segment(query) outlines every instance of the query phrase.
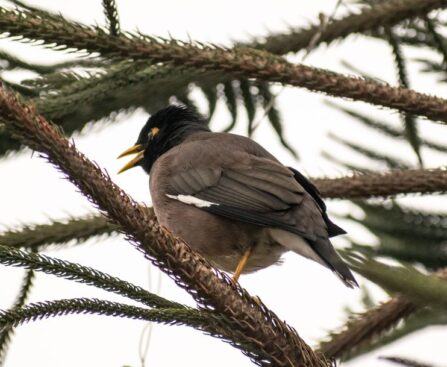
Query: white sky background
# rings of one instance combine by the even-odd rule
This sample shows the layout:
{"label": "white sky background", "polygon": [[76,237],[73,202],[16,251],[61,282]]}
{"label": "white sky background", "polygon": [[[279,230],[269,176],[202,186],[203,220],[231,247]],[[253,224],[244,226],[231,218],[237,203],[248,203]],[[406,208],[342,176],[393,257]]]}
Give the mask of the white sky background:
{"label": "white sky background", "polygon": [[[168,0],[153,2],[134,1],[118,1],[122,30],[133,30],[137,28],[144,33],[165,36],[169,33],[174,37],[229,44],[231,40],[248,40],[251,35],[266,34],[268,30],[284,30],[288,25],[301,26],[317,18],[319,12],[331,13],[336,1],[233,1],[217,2]],[[140,366],[138,348],[143,322],[100,316],[63,316],[18,327],[6,363],[6,367],[37,366]],[[257,130],[255,138],[285,163],[292,165],[311,175],[338,175],[344,171],[319,156],[323,148],[344,159],[359,163],[371,163],[330,141],[326,133],[332,131],[345,138],[391,153],[411,162],[416,162],[411,149],[404,143],[398,144],[361,127],[356,123],[322,103],[327,97],[296,88],[286,88],[277,100],[283,116],[287,138],[299,152],[301,160],[298,164],[280,145],[266,122]],[[296,329],[305,340],[312,344],[343,323],[346,305],[358,310],[360,291],[347,289],[326,269],[292,254],[287,254],[284,265],[242,277],[241,282],[251,293],[260,296],[267,305]],[[47,220],[92,212],[92,207],[55,169],[26,150],[15,158],[1,161],[0,222],[5,228],[23,223],[42,223]],[[236,349],[189,328],[155,325],[146,364],[158,367],[180,365],[209,366],[252,366],[251,362]],[[138,168],[118,177],[115,173],[122,164],[114,157],[134,142],[147,117],[143,111],[138,111],[103,129],[92,127],[89,133],[74,138],[79,149],[109,172],[114,180],[137,200],[149,202],[148,177]],[[93,239],[86,244],[49,252],[53,256],[90,266],[148,288],[148,262],[120,236],[103,240]],[[344,59],[387,82],[395,83],[393,64],[387,44],[351,36],[343,45],[321,47],[306,59],[307,64],[347,73],[339,62]],[[447,363],[445,348],[445,329],[430,328],[372,354],[345,364],[349,366],[387,366],[387,362],[377,360],[377,355],[398,355],[442,365]],[[120,297],[86,286],[39,273],[29,301],[82,297],[93,297],[123,301]],[[90,24],[105,24],[100,0],[56,1],[43,0],[29,3],[51,8],[73,19]],[[21,269],[0,267],[0,308],[8,308],[15,298],[23,273]],[[18,54],[34,62],[53,63],[61,58],[58,53],[27,45],[18,45],[2,40],[0,48],[14,49]],[[160,296],[193,305],[192,299],[164,275]],[[444,96],[446,87],[435,84],[429,76],[420,74],[416,80],[411,80],[415,89]],[[419,124],[423,135],[445,143],[445,127],[424,121]],[[353,106],[399,124],[398,116],[392,112],[354,102]],[[446,202],[438,199],[409,198],[405,202],[442,210]],[[352,236],[363,241],[372,241],[373,237],[359,226],[349,223],[342,223]],[[221,105],[212,125],[217,128],[227,124],[231,118]],[[330,210],[340,213],[360,211],[345,203],[328,202]],[[444,165],[441,155],[422,151],[428,166]],[[245,133],[245,114],[241,111],[238,132]],[[152,289],[156,288],[158,270],[152,267]],[[406,50],[406,55],[413,57],[422,56],[413,50]],[[344,246],[343,237],[334,240],[335,246]],[[383,293],[371,286],[380,299]],[[342,5],[339,14],[347,11]]]}

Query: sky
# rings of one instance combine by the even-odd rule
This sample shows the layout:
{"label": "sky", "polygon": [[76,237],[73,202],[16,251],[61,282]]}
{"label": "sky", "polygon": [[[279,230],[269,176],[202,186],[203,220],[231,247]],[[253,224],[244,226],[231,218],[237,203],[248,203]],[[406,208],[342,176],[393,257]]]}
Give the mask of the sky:
{"label": "sky", "polygon": [[[331,14],[336,1],[321,0],[304,2],[283,0],[267,2],[230,0],[218,2],[168,0],[156,2],[117,1],[122,30],[139,30],[146,34],[204,41],[227,45],[234,41],[248,40],[253,36],[305,25],[317,18],[320,12]],[[358,164],[366,163],[375,168],[382,168],[332,142],[327,135],[330,131],[351,140],[365,143],[414,163],[416,158],[405,143],[397,143],[360,128],[357,123],[324,104],[328,100],[350,106],[386,119],[399,127],[399,119],[395,112],[368,106],[363,103],[353,103],[333,99],[301,89],[274,87],[279,94],[277,102],[283,116],[286,137],[298,151],[301,158],[299,162],[283,149],[268,124],[263,122],[253,137],[286,164],[291,165],[312,176],[339,176],[345,171],[321,157],[322,149]],[[140,366],[140,338],[146,323],[100,316],[81,315],[55,318],[29,323],[18,328],[6,362],[6,367],[37,366]],[[265,304],[296,329],[307,342],[314,345],[330,331],[342,325],[348,308],[359,311],[360,291],[345,288],[333,274],[318,265],[293,254],[285,254],[283,266],[275,266],[241,278],[240,282],[250,293],[261,297]],[[0,229],[27,223],[43,223],[50,219],[59,219],[94,212],[93,208],[57,170],[26,149],[12,159],[0,160],[1,183],[0,188]],[[153,267],[119,235],[110,238],[89,240],[86,244],[46,252],[52,256],[93,267],[159,293],[163,297],[194,306],[191,297]],[[154,325],[146,357],[146,366],[162,367],[175,365],[214,366],[252,366],[251,362],[237,350],[219,341],[188,328]],[[132,170],[121,176],[115,174],[122,164],[115,157],[133,143],[148,116],[144,111],[138,110],[131,115],[123,115],[105,129],[93,127],[85,134],[75,135],[74,140],[80,150],[109,172],[113,180],[136,200],[150,204],[148,177],[140,170]],[[347,42],[328,47],[322,46],[305,60],[307,64],[341,72],[349,72],[340,62],[345,60],[391,84],[395,83],[392,59],[386,44],[352,35]],[[350,367],[387,366],[387,362],[377,360],[378,356],[397,355],[443,365],[447,363],[445,351],[445,329],[433,327],[408,337],[381,350],[343,364]],[[122,298],[87,286],[38,273],[29,302],[64,298],[93,297],[124,302]],[[101,1],[56,1],[42,0],[28,3],[46,7],[86,24],[105,24]],[[0,40],[0,49],[8,49],[33,62],[52,63],[68,57],[42,48]],[[23,273],[21,269],[0,266],[1,291],[0,308],[8,308],[15,298]],[[445,90],[426,75],[420,75],[411,82],[417,90],[445,96]],[[362,227],[346,221],[339,221],[352,238],[373,243],[374,237]],[[445,142],[445,128],[423,120],[420,125],[422,135]],[[445,207],[445,200],[408,197],[402,201],[416,206],[440,209]],[[328,201],[331,213],[361,215],[360,210],[344,202]],[[219,105],[212,127],[217,130],[229,122],[230,116],[223,106]],[[431,152],[422,151],[429,166],[434,167],[444,164],[441,156]],[[368,283],[376,300],[386,299],[385,293]],[[240,114],[237,132],[243,134],[245,130],[244,114]],[[207,108],[200,93],[195,91],[197,99],[205,114]],[[347,244],[346,238],[336,238],[333,243],[340,248]],[[413,50],[406,50],[408,56],[414,58],[421,56]],[[289,57],[294,61],[301,61],[303,54]],[[344,14],[348,9],[342,5],[338,14]]]}

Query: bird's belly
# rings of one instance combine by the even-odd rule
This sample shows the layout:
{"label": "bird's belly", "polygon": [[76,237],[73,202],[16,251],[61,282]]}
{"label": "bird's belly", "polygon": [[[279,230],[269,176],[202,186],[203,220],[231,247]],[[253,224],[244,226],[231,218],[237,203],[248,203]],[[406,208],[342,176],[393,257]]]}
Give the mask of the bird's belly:
{"label": "bird's belly", "polygon": [[175,235],[181,238],[193,249],[201,254],[215,267],[228,272],[233,272],[247,248],[253,246],[252,252],[244,269],[244,273],[254,272],[279,262],[280,257],[287,249],[272,240],[267,229],[257,226],[233,221],[207,212],[198,208],[181,203],[172,200],[164,205],[162,213],[158,213],[156,202],[154,202],[154,207],[159,223],[168,229]]}
{"label": "bird's belly", "polygon": [[[282,254],[287,250],[283,247],[275,243],[258,242],[255,245],[244,269],[242,273],[249,273],[257,271],[272,265],[281,263],[280,258]],[[243,254],[240,251],[227,255],[212,256],[207,259],[216,267],[227,272],[234,272]]]}

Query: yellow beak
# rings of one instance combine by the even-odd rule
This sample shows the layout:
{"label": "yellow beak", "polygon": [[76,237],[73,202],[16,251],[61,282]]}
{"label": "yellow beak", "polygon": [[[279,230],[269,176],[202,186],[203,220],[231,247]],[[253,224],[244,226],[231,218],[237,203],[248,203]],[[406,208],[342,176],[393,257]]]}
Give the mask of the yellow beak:
{"label": "yellow beak", "polygon": [[135,167],[138,163],[142,161],[144,157],[144,150],[142,145],[141,144],[137,144],[126,150],[120,154],[117,158],[121,158],[128,155],[137,154],[137,155],[119,170],[118,173],[119,174],[131,168]]}

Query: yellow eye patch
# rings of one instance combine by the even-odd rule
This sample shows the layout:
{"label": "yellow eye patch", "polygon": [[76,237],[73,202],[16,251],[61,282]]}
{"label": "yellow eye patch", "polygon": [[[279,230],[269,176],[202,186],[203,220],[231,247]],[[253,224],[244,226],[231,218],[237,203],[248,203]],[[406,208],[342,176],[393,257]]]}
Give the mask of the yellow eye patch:
{"label": "yellow eye patch", "polygon": [[154,136],[158,133],[160,129],[157,127],[153,127],[152,129],[151,127],[151,132],[152,136]]}

